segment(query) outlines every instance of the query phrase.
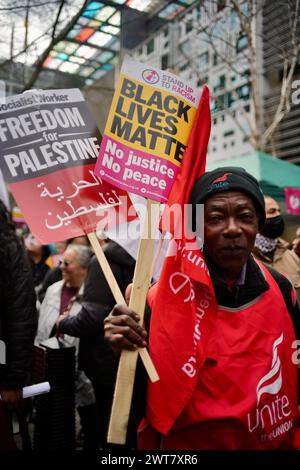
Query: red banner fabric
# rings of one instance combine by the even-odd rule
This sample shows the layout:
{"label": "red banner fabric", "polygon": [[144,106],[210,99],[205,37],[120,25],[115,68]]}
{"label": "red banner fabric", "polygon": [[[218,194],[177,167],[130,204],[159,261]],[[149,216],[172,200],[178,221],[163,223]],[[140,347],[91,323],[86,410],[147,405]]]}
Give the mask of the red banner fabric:
{"label": "red banner fabric", "polygon": [[[148,386],[148,399],[147,418],[154,428],[163,434],[167,433],[190,399],[196,388],[199,378],[199,373],[205,359],[205,352],[207,343],[216,318],[217,306],[210,277],[201,251],[195,243],[187,243],[184,235],[178,244],[175,239],[170,243],[169,254],[166,259],[159,281],[155,288],[155,295],[151,294],[153,298],[151,322],[150,352],[161,380]],[[168,201],[169,206],[176,203],[182,207],[188,202],[190,192],[197,178],[205,171],[206,153],[210,130],[209,92],[205,86],[201,98],[183,162]],[[176,239],[176,225],[181,224],[182,219],[179,213],[171,230]],[[162,228],[166,228],[162,219]]]}

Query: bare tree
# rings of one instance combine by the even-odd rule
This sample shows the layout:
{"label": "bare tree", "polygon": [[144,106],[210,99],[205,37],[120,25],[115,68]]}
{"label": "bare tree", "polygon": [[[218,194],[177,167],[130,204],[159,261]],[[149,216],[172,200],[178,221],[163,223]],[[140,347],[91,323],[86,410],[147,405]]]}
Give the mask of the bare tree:
{"label": "bare tree", "polygon": [[33,86],[37,79],[41,71],[43,64],[49,53],[56,44],[63,39],[66,35],[72,28],[77,21],[80,16],[85,8],[89,0],[85,0],[82,6],[75,16],[74,15],[64,28],[57,34],[57,27],[59,23],[60,16],[66,0],[62,0],[59,7],[52,29],[51,40],[47,48],[43,52],[38,59],[35,64],[35,69],[32,75],[25,85],[23,91],[29,89]]}
{"label": "bare tree", "polygon": [[4,31],[12,31],[10,42],[0,37],[0,57],[4,59],[0,64],[0,69],[6,67],[12,61],[18,60],[27,64],[32,65],[30,78],[24,79],[23,86],[23,91],[32,87],[36,81],[42,69],[43,64],[49,53],[58,42],[62,40],[73,27],[81,14],[86,7],[88,0],[50,0],[46,2],[43,0],[16,0],[12,3],[4,0],[0,0],[0,30]]}
{"label": "bare tree", "polygon": [[[199,84],[204,79],[207,73],[203,73],[195,63],[195,48],[204,44],[216,63],[223,64],[226,81],[225,90],[231,102],[239,102],[237,114],[235,106],[223,105],[223,111],[231,115],[238,127],[256,150],[264,150],[271,141],[280,123],[290,110],[292,84],[300,52],[300,0],[274,0],[273,4],[280,14],[274,19],[273,28],[277,36],[272,41],[272,50],[276,57],[276,65],[278,73],[281,77],[278,83],[279,93],[276,108],[267,121],[263,109],[262,82],[267,79],[267,71],[262,67],[260,46],[267,40],[262,25],[262,15],[266,2],[262,0],[229,0],[225,1],[209,0],[200,2],[202,13],[193,32],[195,46],[194,50],[186,50],[182,44],[180,50],[181,58],[174,66],[175,72],[179,71],[182,60],[187,61],[197,75]],[[231,78],[240,77],[240,82],[249,85],[250,94],[247,106],[241,101],[238,88]],[[283,20],[286,26],[284,36],[280,35],[281,27]],[[216,95],[216,100],[225,95],[223,91]]]}

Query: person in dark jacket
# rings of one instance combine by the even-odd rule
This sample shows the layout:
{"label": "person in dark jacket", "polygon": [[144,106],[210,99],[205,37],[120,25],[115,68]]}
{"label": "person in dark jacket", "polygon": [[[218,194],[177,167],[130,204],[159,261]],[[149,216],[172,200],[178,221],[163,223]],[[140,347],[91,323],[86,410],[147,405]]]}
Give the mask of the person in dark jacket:
{"label": "person in dark jacket", "polygon": [[31,271],[24,249],[16,233],[4,204],[0,200],[0,264],[1,268],[0,281],[0,302],[1,306],[0,321],[0,390],[1,397],[0,406],[0,450],[7,450],[15,448],[12,432],[9,409],[18,407],[22,399],[22,388],[30,383],[30,377],[33,355],[33,348],[37,325],[36,299]]}
{"label": "person in dark jacket", "polygon": [[[103,321],[115,304],[115,300],[107,283],[102,270],[95,256],[91,260],[84,288],[82,303],[82,310],[74,317],[68,317],[59,322],[59,332],[80,338],[79,366],[86,374],[93,384],[98,408],[100,448],[106,448],[108,443],[106,439],[111,407],[118,362],[118,356],[104,341]],[[114,275],[123,294],[127,286],[132,280],[134,271],[135,261],[123,248],[113,241],[109,241],[105,246],[104,252]]]}
{"label": "person in dark jacket", "polygon": [[32,272],[34,285],[37,293],[41,287],[44,279],[46,275],[50,268],[46,263],[46,261],[50,254],[50,248],[46,245],[42,245],[30,232],[25,238],[24,242],[28,256],[29,261]]}
{"label": "person in dark jacket", "polygon": [[296,295],[300,306],[300,260],[295,251],[289,249],[289,243],[281,237],[284,230],[284,220],[281,214],[281,210],[278,202],[271,197],[264,195],[266,215],[266,222],[256,237],[253,254],[256,259],[263,262],[277,271],[288,277],[295,289]]}
{"label": "person in dark jacket", "polygon": [[[149,382],[143,421],[140,426],[139,441],[140,449],[183,450],[299,449],[299,415],[297,395],[297,367],[295,338],[299,338],[300,313],[291,284],[286,278],[269,267],[255,260],[251,254],[258,229],[262,229],[265,219],[264,199],[257,181],[242,168],[225,167],[203,174],[195,184],[190,197],[192,207],[204,203],[204,243],[202,253],[196,247],[192,249],[173,242],[173,254],[166,261],[163,271],[166,275],[149,291],[148,298],[152,307],[150,329],[150,353],[161,379],[153,385]],[[147,332],[138,322],[139,316],[126,306],[116,306],[105,320],[105,338],[116,351],[145,347]],[[203,255],[213,284],[208,290],[197,274],[204,272]],[[184,280],[173,285],[175,275],[181,275],[180,254],[185,263]]]}

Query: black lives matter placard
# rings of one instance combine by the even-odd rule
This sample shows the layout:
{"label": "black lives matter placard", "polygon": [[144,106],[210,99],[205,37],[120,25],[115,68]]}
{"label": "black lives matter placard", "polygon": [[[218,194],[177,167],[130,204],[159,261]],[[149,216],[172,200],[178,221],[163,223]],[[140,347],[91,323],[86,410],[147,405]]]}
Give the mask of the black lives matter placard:
{"label": "black lives matter placard", "polygon": [[133,193],[162,202],[166,202],[182,161],[200,97],[200,91],[190,84],[171,74],[135,61],[129,57],[125,57],[108,117],[97,163],[95,173],[110,183]]}

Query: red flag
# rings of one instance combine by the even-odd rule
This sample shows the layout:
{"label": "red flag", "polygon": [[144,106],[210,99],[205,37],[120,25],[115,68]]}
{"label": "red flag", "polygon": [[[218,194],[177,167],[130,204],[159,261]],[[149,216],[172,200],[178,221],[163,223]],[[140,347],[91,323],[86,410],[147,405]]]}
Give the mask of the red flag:
{"label": "red flag", "polygon": [[[208,87],[204,86],[186,149],[184,154],[183,161],[169,195],[168,202],[161,221],[161,229],[170,232],[176,238],[181,238],[183,224],[186,216],[184,209],[186,204],[188,204],[190,194],[196,180],[205,172],[207,147],[209,139],[211,126],[211,119],[209,101],[209,92]],[[174,218],[170,220],[168,214],[170,209],[177,206],[179,210],[174,212]]]}
{"label": "red flag", "polygon": [[[146,416],[149,423],[158,431],[163,434],[167,434],[191,398],[199,379],[199,372],[205,360],[205,350],[216,316],[217,308],[211,280],[201,251],[194,242],[193,246],[187,243],[184,235],[180,242],[172,241],[163,268],[159,281],[150,293],[149,299],[152,308],[150,346],[151,355],[160,377],[159,381],[153,384],[149,384]],[[169,197],[168,205],[177,203],[182,207],[188,203],[190,192],[196,180],[205,170],[206,154],[210,131],[209,91],[204,87],[193,127],[191,132],[181,168]],[[182,218],[178,213],[174,220],[175,225],[182,223]],[[176,226],[170,229],[176,239]],[[161,227],[166,228],[164,218]]]}

